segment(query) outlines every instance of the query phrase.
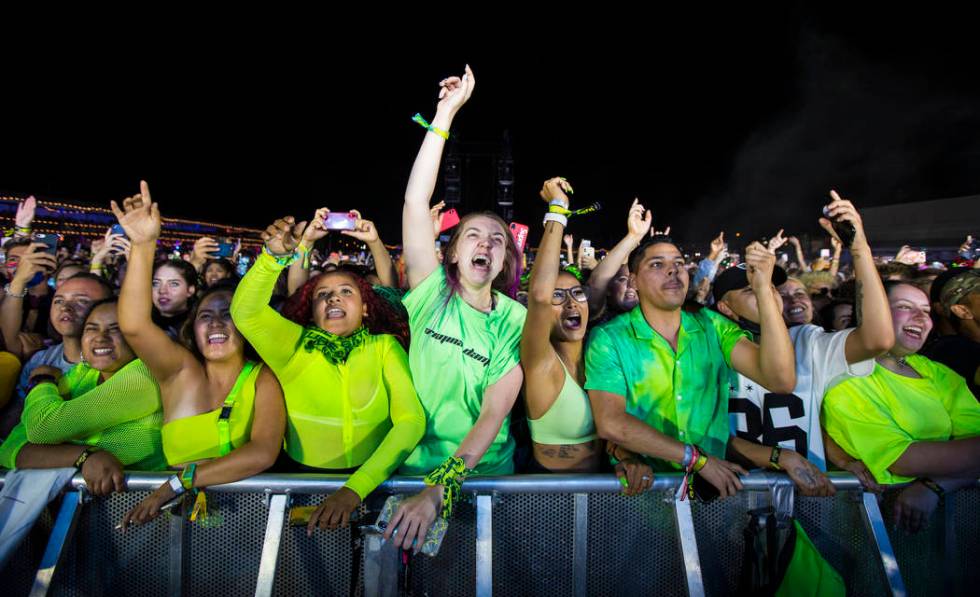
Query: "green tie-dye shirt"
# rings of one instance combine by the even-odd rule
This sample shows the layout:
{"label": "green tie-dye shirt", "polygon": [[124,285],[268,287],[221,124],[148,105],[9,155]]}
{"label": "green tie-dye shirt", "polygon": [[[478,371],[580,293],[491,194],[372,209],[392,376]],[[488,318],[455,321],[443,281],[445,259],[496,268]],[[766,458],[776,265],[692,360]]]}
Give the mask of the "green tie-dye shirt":
{"label": "green tie-dye shirt", "polygon": [[631,311],[615,318],[592,332],[586,354],[586,389],[604,391],[626,397],[626,412],[665,434],[682,442],[696,444],[715,457],[723,458],[729,436],[728,407],[730,355],[737,342],[749,335],[728,319],[708,309],[703,309],[694,314],[682,311],[676,353],[665,339],[652,329],[638,306]]}

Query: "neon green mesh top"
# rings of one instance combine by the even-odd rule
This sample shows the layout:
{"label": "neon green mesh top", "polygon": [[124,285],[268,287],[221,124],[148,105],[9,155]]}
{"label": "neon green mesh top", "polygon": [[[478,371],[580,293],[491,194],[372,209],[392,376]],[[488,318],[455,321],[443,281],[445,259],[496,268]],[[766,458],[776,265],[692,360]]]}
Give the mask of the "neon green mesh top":
{"label": "neon green mesh top", "polygon": [[61,378],[57,386],[52,383],[41,383],[27,395],[21,420],[0,448],[0,467],[13,468],[20,449],[28,443],[41,444],[73,443],[97,446],[113,453],[127,468],[135,470],[162,470],[166,468],[160,432],[163,418],[161,400],[158,385],[143,362],[137,359],[130,362],[103,383],[99,383],[100,372],[84,363],[77,364]]}
{"label": "neon green mesh top", "polygon": [[283,267],[263,252],[240,283],[232,301],[231,312],[236,326],[277,376],[283,389],[287,412],[285,450],[292,459],[307,466],[325,469],[345,469],[358,467],[345,484],[363,499],[391,475],[413,450],[425,431],[425,416],[414,387],[405,351],[393,336],[367,334],[366,339],[350,352],[346,362],[333,364],[319,351],[306,351],[301,344],[304,328],[282,316],[268,305],[276,281]]}

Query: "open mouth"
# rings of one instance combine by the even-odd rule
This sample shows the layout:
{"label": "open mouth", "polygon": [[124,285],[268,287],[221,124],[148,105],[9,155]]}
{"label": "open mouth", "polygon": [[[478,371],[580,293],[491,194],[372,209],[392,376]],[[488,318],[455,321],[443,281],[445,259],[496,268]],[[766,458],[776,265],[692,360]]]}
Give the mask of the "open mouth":
{"label": "open mouth", "polygon": [[327,310],[327,319],[343,319],[346,314],[342,309],[334,307]]}
{"label": "open mouth", "polygon": [[801,306],[794,306],[796,307],[792,307],[789,311],[790,316],[797,316],[802,314],[805,312],[805,308]]}
{"label": "open mouth", "polygon": [[481,254],[474,257],[471,262],[475,269],[486,271],[489,271],[490,266],[491,262],[490,257],[486,255]]}
{"label": "open mouth", "polygon": [[228,334],[218,333],[213,333],[208,336],[207,340],[209,345],[219,344],[223,344],[227,342],[229,338]]}
{"label": "open mouth", "polygon": [[916,326],[904,326],[902,329],[903,333],[912,338],[916,340],[921,340],[923,337],[923,328]]}
{"label": "open mouth", "polygon": [[628,301],[632,301],[637,299],[637,294],[635,290],[631,289],[628,289],[624,294],[624,300]]}
{"label": "open mouth", "polygon": [[165,306],[170,304],[171,300],[168,298],[162,297],[158,297],[158,302],[161,306]]}
{"label": "open mouth", "polygon": [[93,348],[93,354],[98,357],[110,356],[114,353],[114,348],[110,347],[104,348]]}
{"label": "open mouth", "polygon": [[561,322],[563,327],[568,330],[574,331],[580,329],[582,325],[582,318],[580,314],[574,314],[563,317]]}

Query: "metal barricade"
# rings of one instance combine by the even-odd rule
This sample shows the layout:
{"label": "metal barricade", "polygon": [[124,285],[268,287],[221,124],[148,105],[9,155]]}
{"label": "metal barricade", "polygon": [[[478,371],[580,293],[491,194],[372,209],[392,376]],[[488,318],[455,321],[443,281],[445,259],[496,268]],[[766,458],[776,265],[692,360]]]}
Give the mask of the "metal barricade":
{"label": "metal barricade", "polygon": [[[749,510],[767,504],[775,490],[792,490],[790,479],[778,474],[756,473],[743,478],[744,491],[737,496],[706,504],[675,501],[680,475],[658,475],[651,490],[640,497],[623,497],[617,479],[607,475],[534,475],[470,479],[464,484],[465,500],[457,509],[438,557],[413,556],[408,567],[408,591],[417,595],[608,595],[630,593],[666,595],[728,595],[736,590],[744,549],[743,531]],[[125,512],[163,482],[167,473],[129,474],[127,493],[84,500],[84,483],[79,476],[54,516],[45,516],[3,575],[11,594],[64,595],[281,595],[347,595],[357,566],[361,571],[357,594],[400,594],[398,551],[375,544],[365,548],[366,560],[352,558],[352,530],[320,531],[308,538],[304,527],[288,527],[288,507],[315,503],[342,485],[346,477],[311,475],[264,475],[207,490],[212,526],[186,523],[181,517],[165,515],[148,525],[122,532],[114,528]],[[794,514],[821,553],[843,577],[852,595],[903,594],[906,585],[912,594],[963,594],[978,581],[976,558],[980,553],[980,487],[953,493],[946,507],[937,512],[927,533],[911,536],[886,530],[889,502],[882,513],[873,494],[863,494],[854,476],[830,474],[838,492],[834,498],[795,498]],[[418,492],[423,486],[418,478],[393,478],[377,489],[382,494]],[[42,562],[39,547],[51,536]]]}

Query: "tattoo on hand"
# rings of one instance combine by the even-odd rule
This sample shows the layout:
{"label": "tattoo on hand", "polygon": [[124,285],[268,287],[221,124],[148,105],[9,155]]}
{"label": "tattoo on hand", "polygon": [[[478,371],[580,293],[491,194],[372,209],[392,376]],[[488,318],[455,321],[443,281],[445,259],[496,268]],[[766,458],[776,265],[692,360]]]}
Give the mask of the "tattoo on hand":
{"label": "tattoo on hand", "polygon": [[816,479],[810,471],[806,468],[800,467],[795,470],[796,474],[801,480],[804,485],[808,487],[815,487],[818,483]]}

